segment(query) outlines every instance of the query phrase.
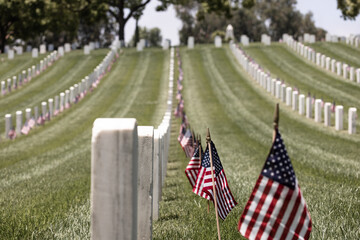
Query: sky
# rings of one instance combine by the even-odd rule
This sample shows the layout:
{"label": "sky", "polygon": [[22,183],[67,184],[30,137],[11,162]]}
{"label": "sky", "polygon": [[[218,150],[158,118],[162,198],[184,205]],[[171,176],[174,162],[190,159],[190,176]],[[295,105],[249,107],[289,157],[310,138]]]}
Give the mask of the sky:
{"label": "sky", "polygon": [[[355,21],[346,21],[341,18],[341,11],[337,9],[337,0],[297,0],[297,9],[304,14],[310,11],[313,13],[313,19],[317,27],[320,27],[328,31],[331,35],[347,36],[351,34],[360,34],[360,14]],[[163,39],[170,39],[172,45],[179,45],[179,37],[178,32],[181,28],[182,24],[180,20],[176,16],[175,10],[172,6],[168,8],[168,10],[164,12],[156,12],[155,8],[160,3],[156,0],[152,0],[146,7],[142,16],[139,21],[139,26],[143,27],[152,28],[157,27],[161,29]],[[129,42],[133,35],[135,30],[135,20],[130,19],[125,28],[125,41]]]}

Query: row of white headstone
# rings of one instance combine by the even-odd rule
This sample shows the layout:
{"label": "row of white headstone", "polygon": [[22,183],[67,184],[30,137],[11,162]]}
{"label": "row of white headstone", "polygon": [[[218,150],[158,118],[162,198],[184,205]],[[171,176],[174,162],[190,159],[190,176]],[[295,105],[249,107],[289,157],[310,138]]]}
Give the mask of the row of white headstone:
{"label": "row of white headstone", "polygon": [[62,56],[65,54],[63,52],[53,51],[36,65],[37,66],[34,65],[26,70],[24,70],[16,76],[11,77],[13,78],[8,78],[6,82],[5,81],[1,81],[1,95],[5,95],[5,94],[15,90],[19,87],[26,83],[30,82],[33,78],[37,76],[47,69],[47,67],[49,67]]}
{"label": "row of white headstone", "polygon": [[159,218],[159,204],[166,175],[167,163],[169,152],[171,121],[171,114],[174,80],[174,48],[171,49],[169,80],[169,89],[167,103],[167,109],[160,125],[156,129],[152,126],[137,126],[136,119],[100,118],[95,120],[92,131],[91,206],[91,239],[152,239],[152,222]]}
{"label": "row of white headstone", "polygon": [[[83,49],[84,51],[84,55],[89,55],[91,51],[92,51],[99,48],[100,46],[98,42],[89,42],[89,44],[85,45]],[[118,46],[117,48],[120,48],[120,45],[118,44],[116,44],[115,47]]]}
{"label": "row of white headstone", "polygon": [[346,38],[346,44],[351,45],[357,47],[359,47],[360,45],[360,36],[356,36],[352,34],[350,35]]}
{"label": "row of white headstone", "polygon": [[[89,76],[87,76],[78,83],[56,96],[45,101],[41,102],[41,115],[40,114],[38,105],[34,107],[34,116],[32,116],[32,108],[26,108],[25,112],[26,114],[25,121],[29,121],[32,117],[34,119],[37,125],[41,125],[43,121],[49,121],[55,116],[71,106],[83,97],[92,89],[90,88],[95,88],[103,76],[111,65],[117,55],[116,49],[114,48],[109,52],[103,60],[94,70]],[[16,111],[16,124],[15,131],[17,135],[20,135],[23,127],[23,116],[22,111]],[[5,138],[9,138],[9,132],[13,129],[12,122],[12,114],[5,114]],[[43,118],[38,121],[41,116]]]}
{"label": "row of white headstone", "polygon": [[[15,54],[15,50],[16,51],[18,55],[22,55],[23,51],[21,50],[23,49],[22,46],[15,46],[15,47],[7,49],[8,59],[10,60],[14,59]],[[32,58],[38,58],[39,56],[39,54],[46,54],[46,46],[47,45],[43,44],[38,48],[32,48],[31,53],[32,51]],[[69,52],[71,51],[71,47],[69,43],[67,43],[63,46],[58,47],[58,52],[60,55],[64,55],[64,50],[65,52]],[[51,44],[49,44],[48,47],[49,52],[53,52],[54,50],[54,46]]]}
{"label": "row of white headstone", "polygon": [[330,58],[325,55],[315,51],[311,48],[293,39],[291,36],[287,35],[285,38],[285,42],[290,48],[303,57],[317,65],[322,68],[346,79],[351,81],[355,81],[360,84],[360,68],[355,69],[355,68],[339,61]]}
{"label": "row of white headstone", "polygon": [[[291,106],[294,111],[298,111],[300,115],[306,115],[307,118],[313,118],[317,122],[322,122],[322,115],[324,115],[324,126],[332,126],[331,121],[331,103],[327,102],[324,105],[321,99],[316,99],[314,102],[311,96],[306,97],[304,94],[299,94],[299,90],[288,87],[281,81],[274,79],[272,79],[270,74],[264,72],[256,62],[250,60],[243,51],[237,48],[235,44],[231,44],[230,47],[237,60],[252,78],[256,80],[264,89],[272,95],[286,104],[287,106]],[[348,119],[348,134],[356,134],[356,108],[349,108]],[[343,106],[338,105],[335,109],[335,129],[339,131],[343,129]],[[315,109],[315,117],[313,115]],[[325,114],[321,114],[323,110]]]}

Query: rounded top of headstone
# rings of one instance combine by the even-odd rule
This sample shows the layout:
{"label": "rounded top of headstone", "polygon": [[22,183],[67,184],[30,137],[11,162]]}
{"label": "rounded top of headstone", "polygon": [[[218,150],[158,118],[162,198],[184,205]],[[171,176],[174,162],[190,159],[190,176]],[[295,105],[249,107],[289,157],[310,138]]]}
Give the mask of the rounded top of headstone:
{"label": "rounded top of headstone", "polygon": [[11,114],[5,114],[5,118],[11,118]]}
{"label": "rounded top of headstone", "polygon": [[16,115],[18,115],[22,114],[22,111],[16,111]]}
{"label": "rounded top of headstone", "polygon": [[226,29],[228,31],[229,31],[233,30],[233,26],[230,24],[229,24]]}

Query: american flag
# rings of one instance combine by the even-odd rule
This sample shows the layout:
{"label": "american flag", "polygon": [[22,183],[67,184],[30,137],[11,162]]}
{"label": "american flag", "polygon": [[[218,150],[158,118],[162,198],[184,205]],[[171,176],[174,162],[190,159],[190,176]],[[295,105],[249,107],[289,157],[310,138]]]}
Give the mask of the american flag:
{"label": "american flag", "polygon": [[192,157],[194,152],[193,143],[193,137],[191,132],[190,129],[187,129],[185,134],[180,143],[185,153],[188,158]]}
{"label": "american flag", "polygon": [[35,119],[34,118],[30,118],[28,122],[29,126],[31,129],[34,128],[35,124]]}
{"label": "american flag", "polygon": [[45,120],[42,114],[38,117],[37,122],[38,125],[43,125],[45,122]]}
{"label": "american flag", "polygon": [[[198,147],[197,147],[195,151],[186,168],[185,173],[193,189],[195,186],[198,173],[201,168],[201,157],[199,157],[204,155],[201,145]],[[202,197],[206,199],[210,200],[210,196],[206,193],[204,191],[201,196]]]}
{"label": "american flag", "polygon": [[309,239],[312,226],[311,218],[308,212],[304,198],[303,198],[290,160],[280,134],[276,129],[276,137],[267,159],[250,197],[239,221],[238,229],[242,235],[248,239]]}
{"label": "american flag", "polygon": [[13,127],[8,133],[9,140],[10,139],[12,140],[16,138],[16,133]]}
{"label": "american flag", "polygon": [[182,139],[184,136],[186,132],[186,124],[184,123],[182,123],[180,127],[180,129],[178,139],[179,143],[181,143]]}
{"label": "american flag", "polygon": [[21,130],[21,133],[25,135],[27,135],[29,132],[31,128],[30,127],[27,120],[26,122],[25,120],[25,123]]}
{"label": "american flag", "polygon": [[[225,219],[230,212],[237,204],[230,190],[225,173],[219,158],[217,151],[213,142],[211,141],[211,146],[213,165],[214,177],[216,193],[216,197],[218,209],[218,213],[221,219],[225,220]],[[198,174],[196,181],[195,187],[193,188],[193,192],[201,197],[204,193],[210,196],[210,200],[214,202],[213,187],[211,171],[210,159],[210,155],[208,145],[203,158],[201,161],[201,167]]]}

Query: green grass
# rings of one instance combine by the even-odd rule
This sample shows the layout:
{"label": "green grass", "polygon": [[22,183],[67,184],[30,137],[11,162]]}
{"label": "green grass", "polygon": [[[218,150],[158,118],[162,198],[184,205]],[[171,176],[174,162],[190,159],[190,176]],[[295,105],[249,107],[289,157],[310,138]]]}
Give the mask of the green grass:
{"label": "green grass", "polygon": [[[0,239],[85,239],[90,237],[90,189],[91,131],[94,120],[100,117],[136,117],[139,125],[158,125],[161,121],[166,105],[167,90],[169,53],[161,50],[149,50],[139,53],[132,49],[126,49],[95,91],[65,112],[41,127],[35,129],[27,136],[20,137],[14,141],[3,141],[0,145],[0,235]],[[37,102],[42,101],[42,96],[38,95],[38,99],[33,99]]]}
{"label": "green grass", "polygon": [[[271,145],[273,113],[276,100],[249,78],[237,63],[228,47],[218,49],[207,46],[200,46],[192,50],[182,49],[181,53],[184,67],[184,90],[185,106],[191,126],[205,138],[206,127],[210,128],[212,139],[216,146],[224,167],[230,187],[238,205],[220,225],[222,239],[243,239],[237,231],[238,221],[257,179]],[[298,115],[280,102],[280,129],[305,199],[313,221],[312,239],[359,239],[360,210],[359,149],[360,135],[350,136],[343,132],[337,132]],[[163,193],[163,200],[160,205],[160,219],[154,225],[154,239],[216,239],[217,235],[214,207],[208,215],[206,208],[206,201],[192,193],[184,171],[188,161],[185,157],[176,139],[179,127],[179,120],[172,122],[172,134],[167,176]]]}
{"label": "green grass", "polygon": [[317,42],[313,44],[307,44],[316,51],[338,61],[340,61],[356,68],[360,68],[360,49],[345,43],[320,42]]}

